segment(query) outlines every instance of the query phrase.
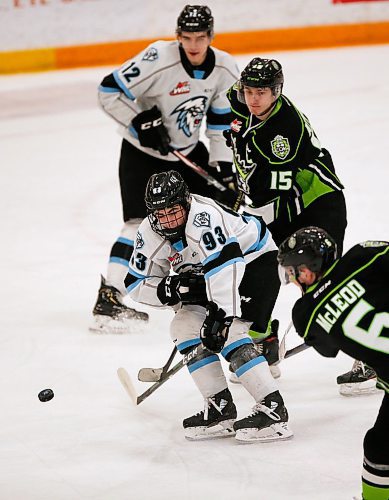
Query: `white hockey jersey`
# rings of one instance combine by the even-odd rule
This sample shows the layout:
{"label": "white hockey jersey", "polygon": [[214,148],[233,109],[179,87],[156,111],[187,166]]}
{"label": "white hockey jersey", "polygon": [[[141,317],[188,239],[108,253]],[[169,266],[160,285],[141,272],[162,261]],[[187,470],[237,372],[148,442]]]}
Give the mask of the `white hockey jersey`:
{"label": "white hockey jersey", "polygon": [[[139,112],[150,109],[155,105],[159,108],[171,139],[171,146],[186,154],[190,153],[199,141],[200,128],[202,121],[206,116],[206,135],[210,141],[210,164],[214,166],[217,161],[232,161],[231,150],[226,146],[222,131],[230,128],[230,105],[226,95],[227,89],[237,80],[239,73],[235,60],[228,53],[212,48],[207,56],[213,62],[209,72],[192,70],[188,72],[183,65],[178,41],[156,41],[135,57],[127,61],[110,75],[104,78],[99,88],[99,101],[103,109],[121,125],[121,133],[125,139],[148,154],[160,158],[159,151],[140,146],[135,129],[131,125],[132,120]],[[176,157],[170,153],[162,158],[166,160],[177,161]]]}
{"label": "white hockey jersey", "polygon": [[125,281],[127,290],[134,301],[163,308],[157,296],[157,287],[163,277],[167,276],[172,272],[179,273],[195,270],[204,274],[208,298],[226,311],[226,315],[241,317],[240,298],[238,289],[244,274],[246,265],[264,253],[277,249],[270,233],[262,220],[250,215],[241,215],[223,208],[211,199],[197,195],[191,195],[191,204],[185,230],[185,238],[173,244],[154,232],[147,218],[140,225],[137,233],[134,252],[129,265],[129,272]]}

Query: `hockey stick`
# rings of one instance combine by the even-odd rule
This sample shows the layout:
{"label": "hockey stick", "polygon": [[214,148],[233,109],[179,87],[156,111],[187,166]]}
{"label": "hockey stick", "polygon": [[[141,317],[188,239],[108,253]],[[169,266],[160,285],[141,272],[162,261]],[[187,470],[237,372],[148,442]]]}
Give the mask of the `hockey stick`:
{"label": "hockey stick", "polygon": [[179,151],[172,148],[169,148],[172,154],[173,154],[186,165],[207,181],[207,182],[223,192],[228,190],[228,188],[218,181],[213,177],[205,170],[196,163],[191,160],[184,155]]}
{"label": "hockey stick", "polygon": [[162,376],[168,371],[177,352],[176,346],[175,345],[167,361],[163,367],[159,368],[141,368],[138,373],[138,380],[142,382],[156,382],[160,380]]}
{"label": "hockey stick", "polygon": [[242,190],[237,194],[234,190],[227,187],[218,181],[210,174],[204,169],[196,163],[191,160],[186,156],[179,151],[174,149],[170,147],[170,152],[173,154],[185,164],[197,173],[209,183],[218,189],[223,192],[226,191],[234,193],[237,197],[234,204],[232,208],[234,211],[238,211],[240,205],[244,202],[245,194]]}
{"label": "hockey stick", "polygon": [[180,361],[169,370],[162,375],[160,380],[156,382],[144,392],[138,396],[135,389],[130,376],[124,368],[118,368],[117,373],[121,383],[135,405],[138,405],[153,393],[184,366],[195,356],[202,353],[205,349],[202,344],[197,344],[191,351],[184,355]]}
{"label": "hockey stick", "polygon": [[[169,370],[162,374],[160,380],[156,382],[144,392],[138,396],[129,374],[124,368],[119,368],[117,371],[118,376],[121,383],[135,405],[138,405],[146,399],[182,368],[195,356],[203,352],[204,347],[200,344],[187,354],[175,365]],[[299,353],[307,349],[309,346],[305,344],[301,344],[287,351],[284,355],[283,359],[286,359]]]}

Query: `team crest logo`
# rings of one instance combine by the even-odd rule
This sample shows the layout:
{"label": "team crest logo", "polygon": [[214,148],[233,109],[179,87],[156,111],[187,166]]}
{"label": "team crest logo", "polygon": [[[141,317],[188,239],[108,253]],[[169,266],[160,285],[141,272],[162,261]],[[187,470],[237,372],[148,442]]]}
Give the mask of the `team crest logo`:
{"label": "team crest logo", "polygon": [[176,87],[172,89],[169,93],[169,95],[174,96],[189,93],[190,91],[190,85],[188,81],[183,81],[185,82],[179,82],[176,86]]}
{"label": "team crest logo", "polygon": [[242,124],[242,122],[237,119],[235,119],[231,122],[230,127],[231,125],[231,130],[235,132],[240,132]]}
{"label": "team crest logo", "polygon": [[158,60],[158,52],[156,48],[152,47],[151,48],[147,50],[142,59],[142,60],[151,62],[156,60],[157,58]]}
{"label": "team crest logo", "polygon": [[288,139],[281,136],[282,135],[277,135],[271,143],[272,151],[275,156],[283,160],[287,157],[290,152],[290,147]]}
{"label": "team crest logo", "polygon": [[144,241],[141,234],[138,232],[137,231],[136,238],[136,244],[135,248],[138,249],[142,248],[144,245]]}
{"label": "team crest logo", "polygon": [[195,215],[193,224],[197,227],[210,227],[210,215],[206,212],[202,212]]}
{"label": "team crest logo", "polygon": [[205,108],[208,98],[203,96],[199,96],[188,100],[182,103],[173,110],[172,115],[176,113],[178,114],[177,119],[178,128],[184,132],[187,137],[191,137],[200,127],[205,114]]}

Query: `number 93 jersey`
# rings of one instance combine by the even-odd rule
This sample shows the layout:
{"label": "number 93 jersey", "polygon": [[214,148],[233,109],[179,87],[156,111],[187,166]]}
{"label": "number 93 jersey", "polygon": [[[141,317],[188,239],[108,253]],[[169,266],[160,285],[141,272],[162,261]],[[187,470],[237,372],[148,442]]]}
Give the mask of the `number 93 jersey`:
{"label": "number 93 jersey", "polygon": [[177,274],[191,271],[204,274],[208,299],[224,309],[227,316],[241,316],[239,286],[244,274],[246,265],[265,253],[277,249],[270,233],[261,218],[249,215],[242,215],[222,207],[211,199],[197,195],[192,195],[190,208],[187,219],[184,238],[172,244],[153,231],[148,219],[144,219],[138,230],[134,251],[129,266],[129,272],[125,281],[127,290],[134,300],[150,305],[162,307],[157,297],[156,292],[159,282],[172,271]]}
{"label": "number 93 jersey", "polygon": [[320,354],[329,357],[335,357],[340,349],[353,358],[363,361],[377,372],[379,386],[389,392],[389,242],[367,241],[354,246],[339,260],[334,265],[318,283],[308,288],[307,292],[296,303],[293,309],[293,321],[299,335],[304,337],[306,343],[313,346]]}

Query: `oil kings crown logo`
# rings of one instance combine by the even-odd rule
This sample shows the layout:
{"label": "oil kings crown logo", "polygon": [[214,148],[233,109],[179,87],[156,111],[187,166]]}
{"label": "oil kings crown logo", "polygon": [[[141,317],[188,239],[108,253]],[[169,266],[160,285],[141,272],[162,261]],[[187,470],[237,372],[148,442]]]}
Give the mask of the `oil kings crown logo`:
{"label": "oil kings crown logo", "polygon": [[178,128],[184,132],[187,137],[191,137],[200,127],[205,114],[206,103],[208,98],[204,96],[198,96],[187,100],[180,104],[173,110],[172,115],[176,113],[177,115],[177,120]]}
{"label": "oil kings crown logo", "polygon": [[284,138],[283,136],[279,135],[277,135],[271,142],[271,148],[274,155],[278,158],[282,159],[282,160],[286,158],[290,152],[290,146],[288,138]]}

